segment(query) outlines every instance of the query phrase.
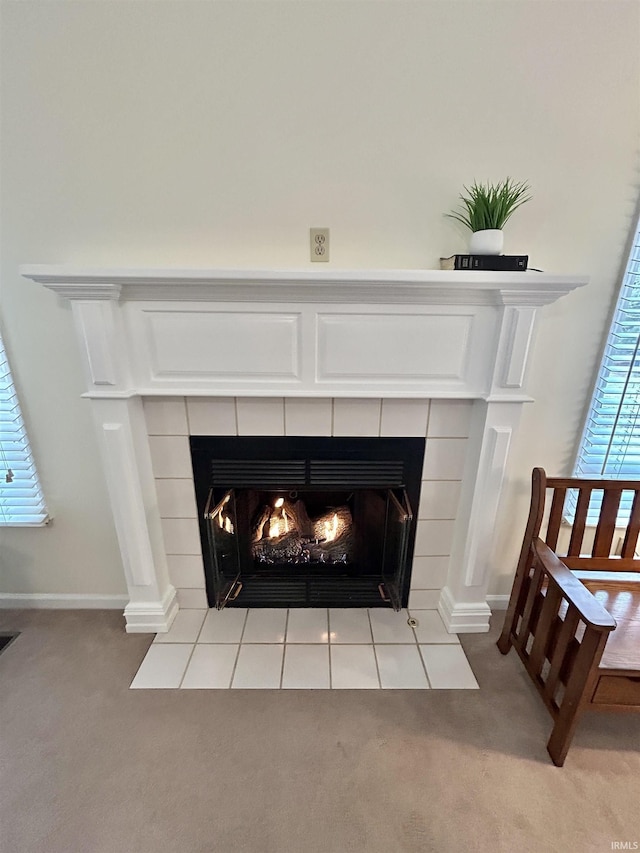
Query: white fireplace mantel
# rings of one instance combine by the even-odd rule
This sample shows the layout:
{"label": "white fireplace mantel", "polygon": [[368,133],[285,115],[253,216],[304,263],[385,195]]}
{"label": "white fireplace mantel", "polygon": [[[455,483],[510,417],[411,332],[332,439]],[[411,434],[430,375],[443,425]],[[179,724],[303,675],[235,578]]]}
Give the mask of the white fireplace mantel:
{"label": "white fireplace mantel", "polygon": [[31,265],[21,267],[22,274],[70,300],[86,379],[86,396],[91,398],[130,598],[125,611],[128,632],[167,631],[177,611],[175,591],[169,581],[142,403],[143,396],[444,398],[473,399],[474,411],[448,579],[438,605],[449,630],[487,631],[489,610],[485,602],[490,573],[491,539],[512,435],[528,396],[526,380],[537,310],[587,283],[587,277],[524,272],[513,273],[406,270],[248,270],[104,269]]}

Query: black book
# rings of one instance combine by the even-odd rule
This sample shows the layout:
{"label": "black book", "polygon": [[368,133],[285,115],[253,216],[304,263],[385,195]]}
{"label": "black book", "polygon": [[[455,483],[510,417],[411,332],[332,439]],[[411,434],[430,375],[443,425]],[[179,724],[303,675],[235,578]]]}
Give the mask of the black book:
{"label": "black book", "polygon": [[528,256],[514,255],[479,255],[457,254],[449,257],[440,259],[440,266],[442,270],[475,270],[498,271],[526,271],[528,264]]}

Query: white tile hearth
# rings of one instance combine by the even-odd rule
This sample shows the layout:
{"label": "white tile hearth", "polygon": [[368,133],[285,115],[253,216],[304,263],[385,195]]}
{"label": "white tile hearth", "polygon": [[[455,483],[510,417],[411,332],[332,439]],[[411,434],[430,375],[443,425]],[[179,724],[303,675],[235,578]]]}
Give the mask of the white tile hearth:
{"label": "white tile hearth", "polygon": [[428,677],[432,687],[442,689],[477,689],[478,685],[461,646],[457,645],[420,645],[420,649],[425,665]]}
{"label": "white tile hearth", "polygon": [[131,685],[132,689],[179,688],[184,674],[194,646],[188,644],[158,644],[154,642],[149,649]]}
{"label": "white tile hearth", "polygon": [[326,609],[301,609],[290,609],[288,618],[286,643],[328,643],[328,614]]}
{"label": "white tile hearth", "polygon": [[239,649],[239,645],[203,644],[198,642],[194,649],[181,685],[183,689],[217,689],[230,687]]}
{"label": "white tile hearth", "polygon": [[282,689],[330,689],[330,682],[329,649],[327,645],[318,644],[308,645],[301,644],[297,645],[286,645],[285,652],[282,685]]}
{"label": "white tile hearth", "polygon": [[459,644],[459,640],[457,634],[449,634],[437,610],[417,611],[411,611],[412,617],[416,620],[417,624],[414,629],[418,642],[422,644]]}
{"label": "white tile hearth", "polygon": [[198,639],[198,643],[240,643],[242,636],[248,612],[246,608],[226,608],[221,611],[209,610],[207,614]]}
{"label": "white tile hearth", "polygon": [[178,612],[169,631],[162,634],[157,634],[153,644],[172,643],[195,643],[200,633],[205,618],[206,610],[197,610],[185,609]]}
{"label": "white tile hearth", "polygon": [[283,643],[285,639],[287,616],[287,609],[276,609],[267,608],[263,609],[249,609],[242,642],[249,643]]}
{"label": "white tile hearth", "polygon": [[398,613],[390,609],[376,608],[369,611],[374,643],[406,643],[415,642],[415,637],[412,629],[407,622],[409,615],[405,609]]}
{"label": "white tile hearth", "polygon": [[331,660],[331,670],[332,688],[337,689],[379,689],[379,683],[377,667],[373,645],[337,645],[330,648]]}
{"label": "white tile hearth", "polygon": [[367,609],[347,608],[343,609],[329,609],[330,639],[331,644],[372,644],[372,639],[371,627]]}
{"label": "white tile hearth", "polygon": [[376,644],[375,650],[382,689],[427,689],[429,685],[421,656],[416,644],[406,645],[402,644],[392,645],[386,645]]}
{"label": "white tile hearth", "polygon": [[[132,688],[226,689],[230,687],[264,689],[477,689],[477,683],[456,635],[447,633],[438,613],[433,609],[394,612],[383,608],[361,609],[260,609],[228,608],[224,610],[180,610],[170,632],[156,637],[131,684]],[[409,615],[418,622],[415,629],[408,624]]]}
{"label": "white tile hearth", "polygon": [[281,684],[284,644],[241,644],[231,688],[258,689],[279,688]]}

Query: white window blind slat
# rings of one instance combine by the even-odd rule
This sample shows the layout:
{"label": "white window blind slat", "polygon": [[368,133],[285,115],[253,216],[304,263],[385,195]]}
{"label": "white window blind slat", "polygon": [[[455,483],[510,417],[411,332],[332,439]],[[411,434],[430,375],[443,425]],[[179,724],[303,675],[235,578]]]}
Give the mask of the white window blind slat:
{"label": "white window blind slat", "polygon": [[47,522],[48,516],[41,488],[32,455],[3,344],[0,337],[0,525],[12,525],[39,526]]}
{"label": "white window blind slat", "polygon": [[[603,356],[574,471],[575,477],[613,479],[640,479],[640,221],[638,221],[614,316]],[[587,519],[587,523],[595,523],[598,517],[602,496],[601,492],[594,492]],[[631,498],[623,496],[618,517],[619,526],[627,523],[631,508]],[[567,503],[567,514],[571,519],[575,512],[575,496],[569,493]]]}

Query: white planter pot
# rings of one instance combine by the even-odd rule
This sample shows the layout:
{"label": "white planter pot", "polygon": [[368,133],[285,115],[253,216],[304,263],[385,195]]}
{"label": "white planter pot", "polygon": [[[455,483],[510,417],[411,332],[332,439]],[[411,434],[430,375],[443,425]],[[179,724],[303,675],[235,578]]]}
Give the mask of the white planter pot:
{"label": "white planter pot", "polygon": [[489,229],[477,231],[472,233],[469,247],[469,254],[486,255],[500,255],[503,249],[504,237],[503,231],[499,229]]}

